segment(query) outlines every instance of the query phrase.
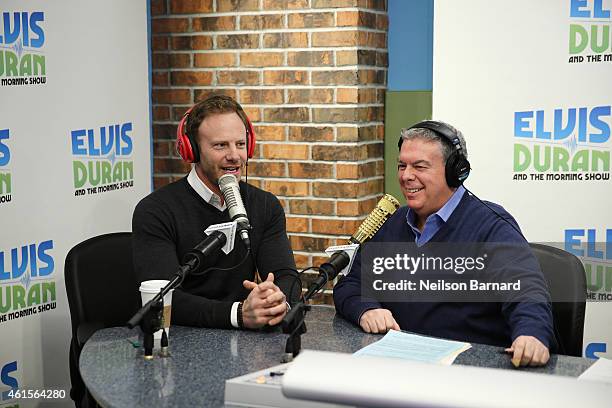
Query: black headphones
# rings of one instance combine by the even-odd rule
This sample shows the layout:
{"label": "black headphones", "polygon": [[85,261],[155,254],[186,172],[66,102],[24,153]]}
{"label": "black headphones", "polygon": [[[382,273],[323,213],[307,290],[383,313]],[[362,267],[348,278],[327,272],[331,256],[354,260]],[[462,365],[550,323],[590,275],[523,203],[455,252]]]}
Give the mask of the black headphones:
{"label": "black headphones", "polygon": [[[405,130],[417,128],[423,128],[428,129],[440,136],[445,142],[450,143],[454,150],[446,162],[445,167],[445,175],[448,186],[452,188],[456,188],[462,185],[469,175],[471,167],[464,153],[457,133],[447,125],[441,122],[429,120],[425,120],[417,123]],[[404,139],[400,136],[398,143],[398,148],[400,149]]]}

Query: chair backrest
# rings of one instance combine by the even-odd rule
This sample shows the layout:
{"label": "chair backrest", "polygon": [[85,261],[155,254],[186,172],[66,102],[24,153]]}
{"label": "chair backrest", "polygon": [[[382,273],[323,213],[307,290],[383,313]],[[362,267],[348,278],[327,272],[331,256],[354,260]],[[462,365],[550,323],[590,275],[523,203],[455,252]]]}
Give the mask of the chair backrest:
{"label": "chair backrest", "polygon": [[140,298],[137,280],[133,266],[131,231],[105,234],[91,238],[78,244],[71,249],[66,257],[64,274],[67,294],[71,317],[73,336],[75,336],[77,328],[84,323],[101,323],[104,327],[119,326],[124,325],[140,306]]}
{"label": "chair backrest", "polygon": [[548,245],[530,243],[532,251],[537,258],[549,287],[552,301],[552,308],[555,330],[555,336],[559,347],[558,353],[576,356],[582,355],[586,294],[586,279],[584,267],[579,258],[570,253]]}

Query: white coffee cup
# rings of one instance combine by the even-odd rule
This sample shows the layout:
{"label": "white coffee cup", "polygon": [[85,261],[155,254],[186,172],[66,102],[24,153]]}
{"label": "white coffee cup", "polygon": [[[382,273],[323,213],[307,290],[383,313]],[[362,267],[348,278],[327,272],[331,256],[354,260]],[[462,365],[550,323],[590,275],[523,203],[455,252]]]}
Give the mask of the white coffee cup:
{"label": "white coffee cup", "polygon": [[[161,289],[170,282],[167,280],[150,280],[141,282],[139,289],[141,294],[142,304],[143,306],[157,294],[159,293]],[[171,308],[172,294],[173,290],[170,290],[163,298],[164,307],[163,316],[163,326],[166,330],[166,333],[169,334],[169,330],[171,318]],[[161,340],[162,330],[159,330],[154,333],[154,340]]]}

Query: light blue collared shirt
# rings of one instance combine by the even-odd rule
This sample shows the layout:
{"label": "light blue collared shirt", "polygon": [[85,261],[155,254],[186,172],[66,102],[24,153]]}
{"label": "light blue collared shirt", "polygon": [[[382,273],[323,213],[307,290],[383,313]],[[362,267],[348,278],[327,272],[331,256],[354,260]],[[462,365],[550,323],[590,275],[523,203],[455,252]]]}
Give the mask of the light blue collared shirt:
{"label": "light blue collared shirt", "polygon": [[415,234],[415,242],[417,246],[421,246],[428,242],[446,223],[458,205],[465,192],[465,188],[460,185],[447,202],[436,212],[432,214],[427,218],[422,233],[416,226],[416,214],[412,209],[408,209],[406,216],[407,222]]}

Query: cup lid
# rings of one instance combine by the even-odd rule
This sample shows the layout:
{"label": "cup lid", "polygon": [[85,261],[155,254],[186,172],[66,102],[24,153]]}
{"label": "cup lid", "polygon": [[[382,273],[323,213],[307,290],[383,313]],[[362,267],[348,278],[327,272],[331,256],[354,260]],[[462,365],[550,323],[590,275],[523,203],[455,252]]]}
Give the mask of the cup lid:
{"label": "cup lid", "polygon": [[158,291],[169,283],[169,281],[167,280],[149,280],[141,282],[140,287],[140,291],[151,292],[160,292]]}

